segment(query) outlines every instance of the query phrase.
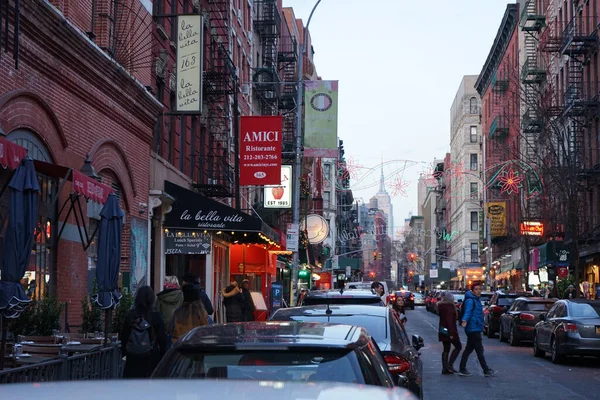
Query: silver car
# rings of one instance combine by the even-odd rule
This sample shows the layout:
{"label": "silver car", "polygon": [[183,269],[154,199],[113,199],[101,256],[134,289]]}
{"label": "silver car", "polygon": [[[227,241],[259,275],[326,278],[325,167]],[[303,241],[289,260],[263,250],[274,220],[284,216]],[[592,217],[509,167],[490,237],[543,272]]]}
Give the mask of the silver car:
{"label": "silver car", "polygon": [[414,297],[414,305],[417,306],[425,306],[426,304],[424,295],[420,293],[413,293]]}

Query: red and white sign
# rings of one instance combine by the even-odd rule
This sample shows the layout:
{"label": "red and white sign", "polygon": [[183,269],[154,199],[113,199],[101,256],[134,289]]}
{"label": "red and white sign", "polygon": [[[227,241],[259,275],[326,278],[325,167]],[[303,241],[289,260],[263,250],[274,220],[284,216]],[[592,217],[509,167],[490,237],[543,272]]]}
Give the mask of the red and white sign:
{"label": "red and white sign", "polygon": [[102,184],[78,171],[73,170],[72,173],[73,191],[91,200],[102,204],[106,203],[108,196],[112,191],[112,189],[106,185]]}
{"label": "red and white sign", "polygon": [[27,149],[8,140],[0,138],[0,164],[5,168],[9,168],[13,170],[17,168],[22,160],[27,154]]}
{"label": "red and white sign", "polygon": [[281,185],[281,157],[282,135],[282,116],[242,116],[240,120],[240,186],[246,186]]}
{"label": "red and white sign", "polygon": [[557,267],[557,273],[558,277],[563,279],[568,277],[569,271],[568,267]]}

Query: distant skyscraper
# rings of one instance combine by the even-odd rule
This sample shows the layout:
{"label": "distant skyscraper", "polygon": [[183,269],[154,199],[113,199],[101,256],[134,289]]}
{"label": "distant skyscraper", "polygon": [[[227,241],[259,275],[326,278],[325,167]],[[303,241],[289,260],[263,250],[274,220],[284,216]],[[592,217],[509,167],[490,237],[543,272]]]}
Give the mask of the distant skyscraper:
{"label": "distant skyscraper", "polygon": [[379,190],[374,197],[378,202],[378,208],[384,212],[386,216],[387,220],[387,233],[390,238],[394,238],[394,228],[393,207],[390,196],[386,190],[385,183],[385,179],[383,169],[383,165],[382,163],[381,170],[380,185]]}

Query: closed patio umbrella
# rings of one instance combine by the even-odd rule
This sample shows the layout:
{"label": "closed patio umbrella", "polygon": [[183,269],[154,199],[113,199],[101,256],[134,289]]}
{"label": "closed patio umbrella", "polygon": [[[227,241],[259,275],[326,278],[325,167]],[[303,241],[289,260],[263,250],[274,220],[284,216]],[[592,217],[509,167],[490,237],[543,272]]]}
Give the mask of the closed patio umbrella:
{"label": "closed patio umbrella", "polygon": [[121,253],[122,235],[124,212],[121,210],[118,197],[112,192],[108,197],[107,201],[100,213],[100,221],[98,231],[98,238],[96,276],[98,285],[98,293],[93,300],[97,302],[100,307],[105,310],[114,308],[119,302],[121,295],[118,289],[118,278]]}
{"label": "closed patio umbrella", "polygon": [[9,204],[8,225],[4,243],[4,250],[0,284],[0,316],[2,320],[2,346],[0,350],[0,362],[3,361],[6,337],[6,318],[17,318],[30,301],[20,282],[24,275],[30,258],[34,239],[34,231],[38,220],[39,187],[37,175],[31,157],[24,157],[9,183]]}

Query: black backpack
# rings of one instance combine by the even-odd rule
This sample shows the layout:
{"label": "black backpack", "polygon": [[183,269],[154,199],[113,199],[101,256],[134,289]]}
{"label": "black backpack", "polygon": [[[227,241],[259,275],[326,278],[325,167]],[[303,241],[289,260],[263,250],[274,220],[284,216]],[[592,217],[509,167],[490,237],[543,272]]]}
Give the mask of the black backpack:
{"label": "black backpack", "polygon": [[149,356],[153,350],[154,346],[151,333],[152,329],[152,325],[141,316],[139,316],[130,324],[131,330],[126,346],[126,353],[136,356]]}
{"label": "black backpack", "polygon": [[[458,314],[458,319],[459,323],[462,322],[466,307],[466,301],[470,299],[465,299],[462,304],[460,308],[459,315]],[[472,298],[471,300],[473,300]]]}

